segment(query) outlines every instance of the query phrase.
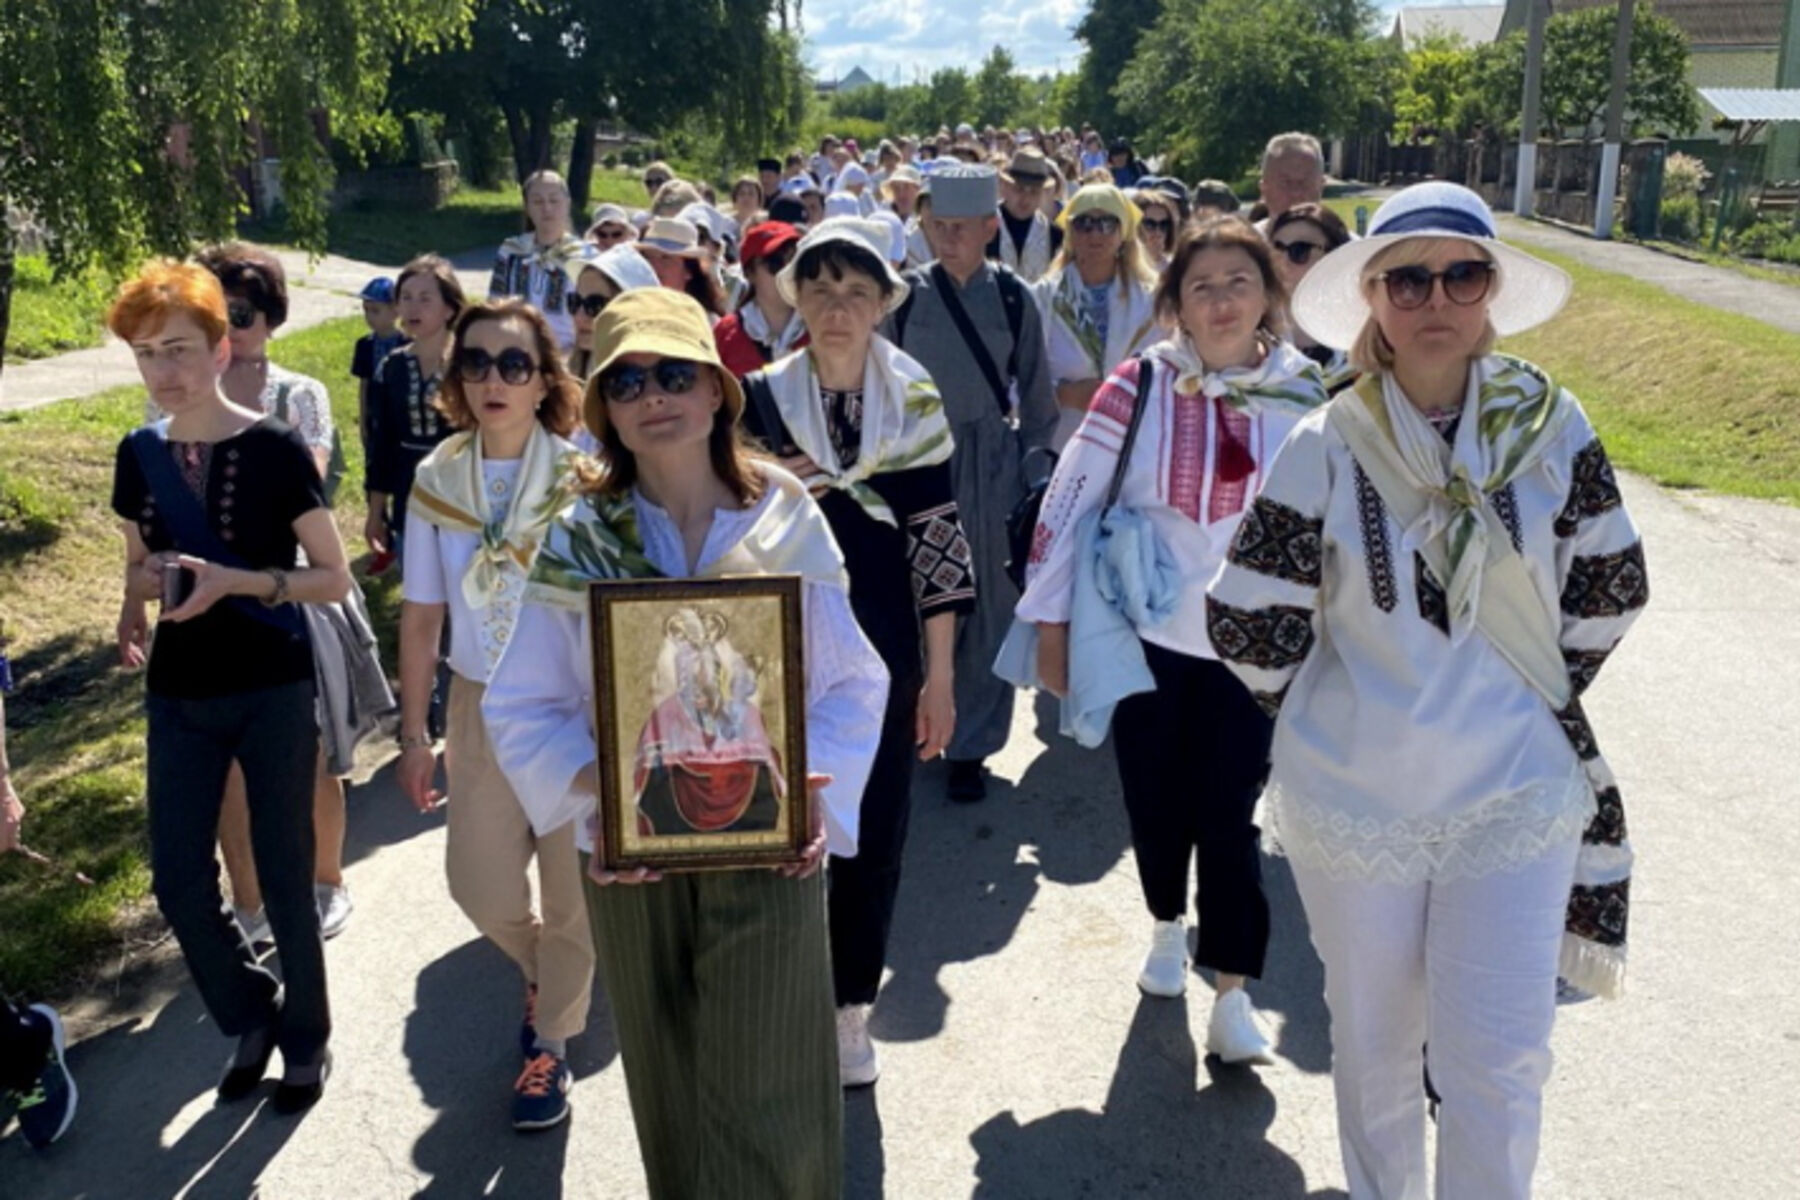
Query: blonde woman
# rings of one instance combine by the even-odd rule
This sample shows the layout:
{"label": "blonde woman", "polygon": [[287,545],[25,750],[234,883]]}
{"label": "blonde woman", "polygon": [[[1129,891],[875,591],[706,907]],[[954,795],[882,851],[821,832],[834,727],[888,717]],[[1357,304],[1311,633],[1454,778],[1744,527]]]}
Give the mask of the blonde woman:
{"label": "blonde woman", "polygon": [[1413,1200],[1427,1195],[1426,1116],[1419,1047],[1438,1095],[1436,1196],[1523,1200],[1531,1194],[1560,971],[1572,987],[1611,995],[1622,978],[1629,853],[1619,792],[1598,752],[1579,697],[1648,599],[1643,550],[1599,440],[1577,400],[1528,363],[1493,352],[1494,339],[1553,319],[1571,290],[1568,275],[1499,241],[1488,207],[1467,188],[1432,182],[1401,191],[1378,210],[1369,237],[1328,254],[1299,285],[1296,319],[1319,343],[1348,350],[1365,376],[1324,410],[1303,420],[1278,455],[1207,599],[1213,648],[1277,717],[1265,808],[1272,835],[1289,859],[1326,974],[1342,1152],[1352,1200]]}
{"label": "blonde woman", "polygon": [[1137,232],[1140,213],[1121,190],[1109,184],[1088,184],[1077,191],[1057,220],[1066,237],[1047,274],[1033,289],[1046,332],[1050,367],[1061,417],[1053,448],[1060,450],[1074,433],[1100,385],[1122,361],[1141,352],[1161,338],[1154,311],[1155,276],[1146,263]]}

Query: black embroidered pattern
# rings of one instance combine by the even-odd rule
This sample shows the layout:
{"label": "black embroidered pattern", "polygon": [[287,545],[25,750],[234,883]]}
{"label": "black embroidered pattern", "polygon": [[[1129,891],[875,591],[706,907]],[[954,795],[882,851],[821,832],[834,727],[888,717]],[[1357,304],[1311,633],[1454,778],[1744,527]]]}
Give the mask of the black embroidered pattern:
{"label": "black embroidered pattern", "polygon": [[1636,542],[1622,550],[1609,554],[1574,557],[1561,598],[1561,610],[1569,616],[1586,619],[1617,617],[1644,606],[1649,596],[1646,566],[1641,542]]}
{"label": "black embroidered pattern", "polygon": [[1398,590],[1395,578],[1392,549],[1384,503],[1360,465],[1353,462],[1353,470],[1364,555],[1371,594],[1376,605],[1383,612],[1393,612],[1397,606]]}
{"label": "black embroidered pattern", "polygon": [[1596,813],[1584,834],[1584,840],[1591,844],[1622,845],[1626,838],[1626,828],[1624,808],[1619,790],[1615,787],[1608,787],[1596,793],[1597,806]]}
{"label": "black embroidered pattern", "polygon": [[1447,636],[1450,630],[1450,618],[1446,591],[1436,580],[1422,556],[1415,551],[1413,565],[1414,569],[1416,598],[1419,614],[1423,619]]}
{"label": "black embroidered pattern", "polygon": [[1297,510],[1264,497],[1258,497],[1242,519],[1231,550],[1231,561],[1262,574],[1309,588],[1318,588],[1321,583],[1323,521],[1309,519]]}
{"label": "black embroidered pattern", "polygon": [[1310,610],[1301,607],[1277,605],[1256,609],[1237,608],[1208,596],[1207,601],[1208,629],[1214,648],[1224,660],[1241,663],[1261,670],[1281,670],[1297,666],[1304,660],[1314,641]]}
{"label": "black embroidered pattern", "polygon": [[1614,472],[1600,441],[1596,438],[1576,454],[1572,464],[1572,479],[1568,497],[1564,508],[1555,521],[1554,528],[1557,536],[1566,538],[1573,536],[1582,520],[1595,518],[1621,506],[1622,500]]}
{"label": "black embroidered pattern", "polygon": [[1590,887],[1578,885],[1572,889],[1565,927],[1567,931],[1580,939],[1604,946],[1620,946],[1625,945],[1629,895],[1629,879],[1614,883]]}
{"label": "black embroidered pattern", "polygon": [[1565,707],[1554,714],[1569,741],[1580,759],[1585,762],[1596,758],[1600,750],[1580,698],[1574,698]]}
{"label": "black embroidered pattern", "polygon": [[912,515],[906,526],[911,585],[916,604],[922,616],[929,616],[935,609],[960,601],[973,599],[975,592],[971,550],[955,504],[951,503]]}
{"label": "black embroidered pattern", "polygon": [[1563,654],[1574,696],[1581,696],[1591,684],[1612,650],[1579,650],[1563,647]]}
{"label": "black embroidered pattern", "polygon": [[1495,512],[1507,529],[1515,552],[1523,553],[1523,536],[1516,492],[1512,483],[1509,482],[1491,496],[1490,500]]}

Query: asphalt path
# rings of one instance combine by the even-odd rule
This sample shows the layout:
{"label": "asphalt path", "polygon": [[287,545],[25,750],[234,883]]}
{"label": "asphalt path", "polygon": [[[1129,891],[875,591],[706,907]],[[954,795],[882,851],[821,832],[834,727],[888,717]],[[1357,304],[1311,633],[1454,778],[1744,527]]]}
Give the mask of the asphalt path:
{"label": "asphalt path", "polygon": [[[1284,863],[1266,863],[1276,920],[1268,976],[1252,989],[1278,1039],[1279,1063],[1263,1070],[1222,1068],[1202,1055],[1210,989],[1197,976],[1185,1000],[1145,1000],[1132,984],[1148,934],[1110,756],[1063,743],[1026,696],[988,801],[963,808],[943,800],[940,768],[921,771],[889,978],[873,1022],[885,1075],[846,1101],[847,1196],[862,1198],[1319,1197],[1342,1195],[1320,970]],[[1638,857],[1627,997],[1563,1010],[1536,1192],[1542,1197],[1786,1200],[1800,1194],[1800,996],[1794,984],[1800,688],[1800,511],[1669,491],[1627,477],[1625,494],[1647,537],[1652,605],[1595,685],[1588,708],[1623,786]],[[573,1042],[574,1116],[564,1128],[527,1138],[507,1127],[519,998],[517,972],[462,919],[444,888],[442,816],[420,817],[398,796],[386,764],[353,793],[348,877],[359,907],[349,930],[330,946],[338,1069],[320,1106],[300,1119],[276,1117],[266,1099],[216,1108],[210,1090],[227,1051],[176,963],[163,962],[145,986],[82,999],[70,1009],[79,1039],[68,1056],[83,1093],[72,1133],[47,1153],[32,1153],[15,1131],[0,1137],[0,1192],[9,1200],[165,1197],[376,1198],[421,1196],[632,1197],[644,1194],[617,1050],[601,993],[587,1034]]]}

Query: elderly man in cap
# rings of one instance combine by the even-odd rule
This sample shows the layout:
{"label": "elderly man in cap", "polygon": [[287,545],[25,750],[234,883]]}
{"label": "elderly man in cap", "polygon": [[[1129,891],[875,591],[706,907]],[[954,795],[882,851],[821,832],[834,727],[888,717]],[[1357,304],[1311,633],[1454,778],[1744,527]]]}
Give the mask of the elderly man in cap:
{"label": "elderly man in cap", "polygon": [[969,541],[976,579],[974,611],[959,621],[955,661],[956,727],[947,749],[950,797],[972,802],[985,796],[985,759],[1004,747],[1011,725],[1014,688],[993,674],[993,660],[1009,628],[1019,593],[1005,570],[1009,552],[1005,521],[1026,492],[1028,471],[1045,477],[1053,463],[1047,452],[1058,422],[1040,315],[1025,283],[1008,267],[988,260],[985,250],[997,231],[998,175],[991,166],[954,165],[933,173],[928,227],[937,262],[908,272],[909,299],[886,323],[883,334],[926,368],[940,390],[956,444],[951,466],[957,503]]}
{"label": "elderly man in cap", "polygon": [[1014,153],[1007,168],[999,173],[1002,201],[998,231],[985,249],[987,257],[1002,262],[1029,283],[1035,283],[1045,275],[1062,242],[1063,230],[1054,226],[1042,210],[1045,191],[1051,179],[1051,166],[1043,152],[1035,146],[1026,146]]}

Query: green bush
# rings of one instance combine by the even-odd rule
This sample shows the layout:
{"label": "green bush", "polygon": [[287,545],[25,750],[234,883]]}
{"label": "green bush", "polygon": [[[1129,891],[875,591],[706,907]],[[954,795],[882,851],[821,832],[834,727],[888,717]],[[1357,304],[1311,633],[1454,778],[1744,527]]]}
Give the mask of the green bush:
{"label": "green bush", "polygon": [[1792,222],[1763,219],[1758,220],[1736,235],[1732,243],[1733,252],[1741,257],[1756,258],[1779,262],[1800,263],[1800,233]]}
{"label": "green bush", "polygon": [[611,170],[617,168],[620,164],[620,158],[618,154],[609,152],[602,157],[601,164],[605,169]]}
{"label": "green bush", "polygon": [[99,344],[103,338],[103,315],[116,285],[116,278],[98,267],[75,271],[57,279],[45,255],[19,255],[15,261],[11,321],[5,351],[8,361],[35,359]]}
{"label": "green bush", "polygon": [[1700,238],[1702,231],[1702,211],[1699,199],[1691,194],[1663,199],[1660,209],[1660,227],[1662,237],[1672,241],[1696,243]]}

